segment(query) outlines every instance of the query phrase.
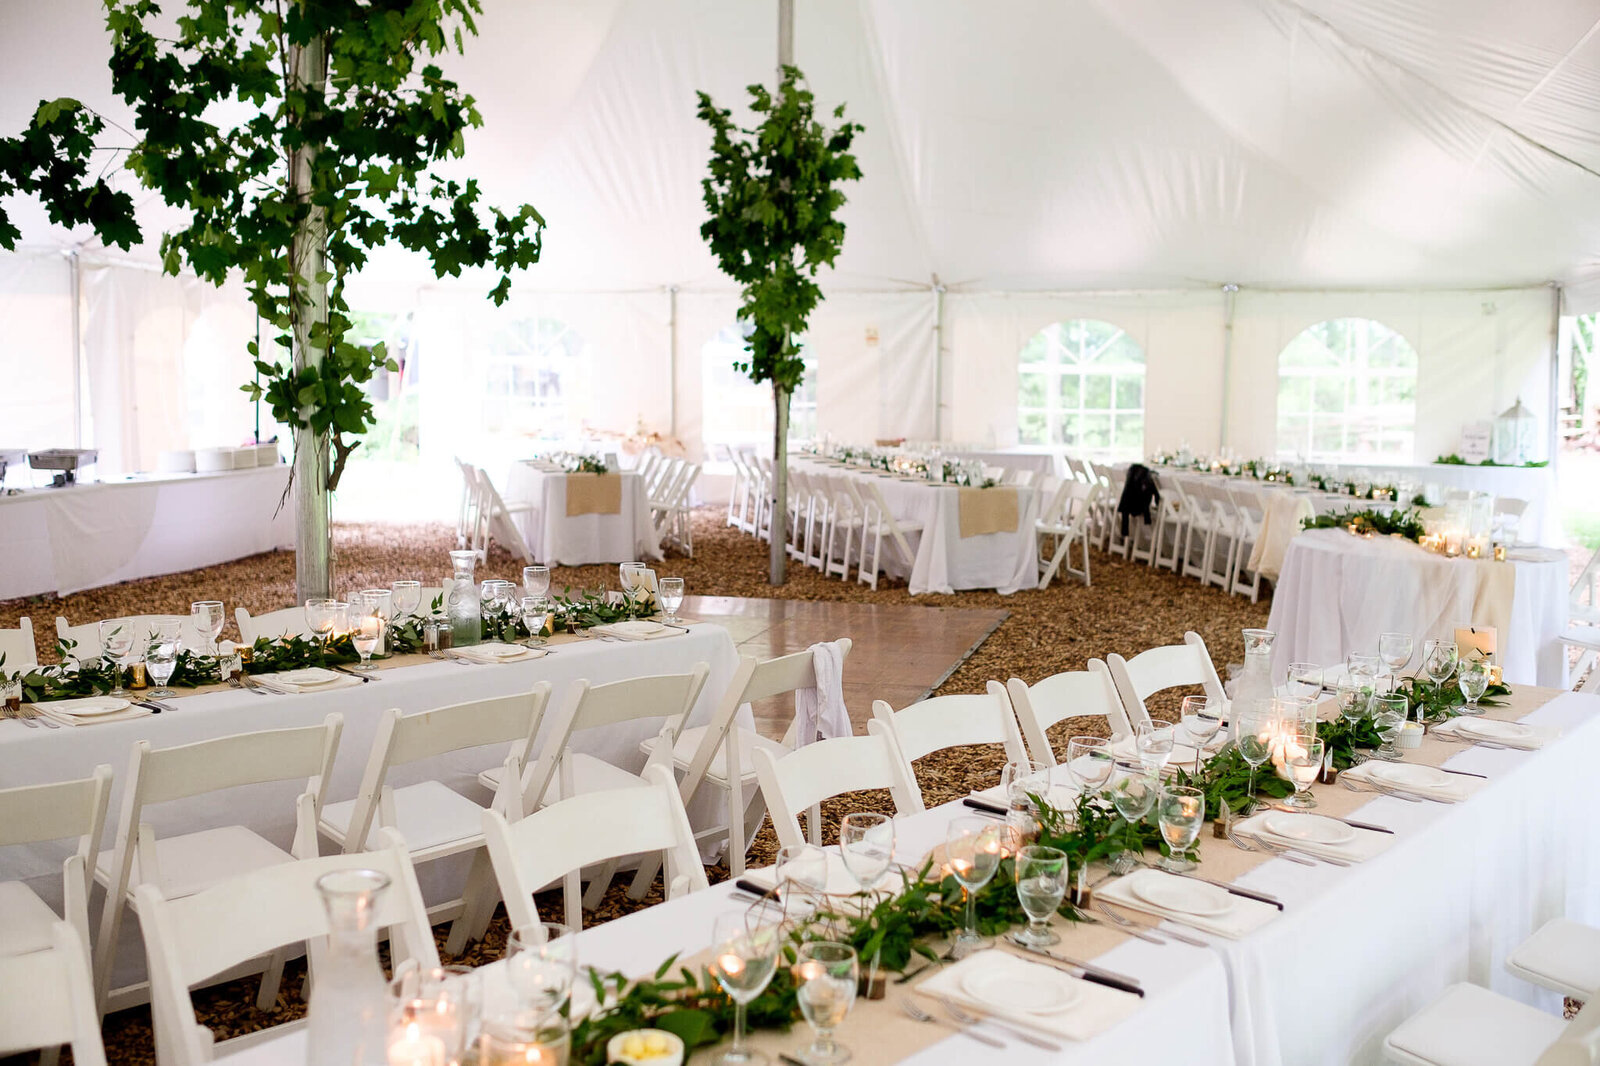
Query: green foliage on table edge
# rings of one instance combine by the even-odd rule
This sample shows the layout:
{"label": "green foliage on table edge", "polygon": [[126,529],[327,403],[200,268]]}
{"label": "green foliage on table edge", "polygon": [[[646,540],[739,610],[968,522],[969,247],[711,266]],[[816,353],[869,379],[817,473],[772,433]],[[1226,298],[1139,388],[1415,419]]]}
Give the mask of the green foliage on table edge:
{"label": "green foliage on table edge", "polygon": [[1457,453],[1452,453],[1445,455],[1441,455],[1434,460],[1434,465],[1474,465],[1482,467],[1533,468],[1548,467],[1549,460],[1532,461],[1521,463],[1500,463],[1492,459],[1485,459],[1475,463],[1470,463]]}
{"label": "green foliage on table edge", "polygon": [[1389,514],[1371,509],[1349,510],[1337,513],[1321,515],[1303,520],[1302,529],[1345,529],[1354,526],[1355,534],[1396,535],[1417,543],[1425,533],[1424,525],[1416,513],[1409,509],[1401,508]]}

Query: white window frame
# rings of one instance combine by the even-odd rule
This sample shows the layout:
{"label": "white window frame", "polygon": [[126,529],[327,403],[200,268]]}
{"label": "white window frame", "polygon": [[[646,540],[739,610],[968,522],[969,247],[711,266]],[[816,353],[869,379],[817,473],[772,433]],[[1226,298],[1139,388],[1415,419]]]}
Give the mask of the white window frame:
{"label": "white window frame", "polygon": [[[1074,453],[1100,458],[1135,458],[1143,454],[1146,368],[1145,354],[1141,346],[1117,324],[1097,319],[1077,318],[1052,323],[1027,341],[1043,336],[1047,355],[1042,362],[1024,362],[1018,357],[1018,430],[1020,443],[1066,447]],[[1081,425],[1084,415],[1109,415],[1110,446],[1090,448],[1063,439],[1063,426],[1069,417]],[[1110,377],[1109,407],[1086,405],[1089,380],[1100,377]],[[1031,406],[1022,404],[1022,386],[1031,375],[1043,379],[1045,406]],[[1139,380],[1139,406],[1133,407],[1118,406],[1118,382],[1133,378]],[[1045,417],[1045,440],[1030,440],[1023,436],[1023,419],[1031,413]],[[1138,355],[1138,362],[1097,363],[1124,339]],[[1141,415],[1140,430],[1136,440],[1124,440],[1119,434],[1119,417],[1131,414]],[[1109,326],[1114,332],[1103,343],[1090,347],[1082,333],[1088,325]],[[1078,377],[1077,405],[1068,407],[1061,399],[1062,379]]]}
{"label": "white window frame", "polygon": [[[1285,345],[1278,357],[1276,448],[1279,457],[1314,462],[1410,462],[1414,459],[1418,354],[1405,336],[1379,320],[1357,316],[1319,321],[1305,328]],[[1285,366],[1284,358],[1298,341],[1310,333],[1331,359],[1321,366]],[[1339,320],[1360,323],[1364,328],[1351,332],[1351,346],[1343,352],[1330,347],[1314,332]],[[1319,385],[1336,380],[1343,385],[1345,404],[1341,411],[1318,409]],[[1397,343],[1410,360],[1394,366],[1370,366],[1371,355],[1386,343]],[[1408,379],[1412,385],[1411,402],[1390,403],[1380,400],[1387,384]],[[1306,380],[1306,406],[1285,410],[1285,384],[1294,380]],[[1314,448],[1319,432],[1331,427],[1338,430],[1339,446],[1336,450]],[[1284,425],[1285,416],[1306,418],[1303,429],[1289,432]]]}
{"label": "white window frame", "polygon": [[[723,328],[702,347],[702,440],[705,445],[726,444],[735,447],[747,446],[770,447],[773,430],[772,390],[770,382],[754,383],[743,373],[733,369],[733,363],[745,352],[742,347],[748,331],[738,323]],[[813,439],[817,436],[817,362],[815,356],[803,338],[799,344],[805,368],[800,387],[790,395],[789,441]],[[761,429],[744,432],[729,432],[713,425],[714,413],[732,406],[754,407],[758,391],[764,416]],[[740,401],[742,397],[750,397],[748,404]]]}

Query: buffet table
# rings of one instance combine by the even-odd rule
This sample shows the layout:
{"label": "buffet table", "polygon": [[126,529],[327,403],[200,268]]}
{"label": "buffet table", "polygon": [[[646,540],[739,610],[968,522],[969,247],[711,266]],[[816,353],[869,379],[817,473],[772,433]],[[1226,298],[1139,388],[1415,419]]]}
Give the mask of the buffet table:
{"label": "buffet table", "polygon": [[621,479],[614,510],[591,510],[585,508],[612,505],[590,503],[569,507],[568,488],[571,478],[596,479],[597,475],[575,475],[544,469],[531,460],[514,463],[508,476],[505,498],[507,504],[528,503],[532,508],[511,515],[536,561],[550,565],[580,565],[594,563],[613,563],[662,558],[644,481],[638,473],[628,471],[602,476]]}
{"label": "buffet table", "polygon": [[[26,727],[19,721],[0,721],[0,789],[85,777],[99,764],[109,764],[117,774],[108,825],[114,825],[130,749],[140,739],[162,748],[251,731],[316,724],[334,711],[344,715],[343,734],[326,796],[332,803],[356,796],[382,711],[395,706],[408,714],[474,699],[514,694],[546,679],[554,685],[550,706],[558,706],[575,679],[601,683],[645,675],[687,672],[698,661],[710,665],[709,679],[690,718],[693,724],[705,721],[734,674],[738,656],[728,631],[710,623],[696,623],[686,633],[666,639],[622,642],[572,638],[543,658],[491,665],[473,665],[406,655],[385,663],[373,682],[321,693],[261,696],[220,686],[170,700],[171,712],[124,721],[51,729]],[[148,808],[145,818],[159,837],[220,825],[243,824],[286,849],[294,835],[295,797],[305,789],[304,779],[245,787]],[[394,769],[389,780],[395,787],[434,779],[483,804],[493,797],[476,781],[478,772],[504,762],[507,745],[493,745],[405,765]],[[62,863],[70,851],[67,842],[11,847],[0,854],[0,880],[24,880],[55,907],[60,905]],[[643,768],[639,743],[659,732],[659,719],[574,733],[571,746],[634,772]],[[466,862],[443,860],[420,867],[419,879],[430,904],[459,896]],[[143,963],[135,922],[132,936],[124,935],[121,964]],[[701,825],[720,822],[720,805],[707,791],[708,806],[695,805]],[[741,724],[754,728],[747,709]]]}
{"label": "buffet table", "polygon": [[1492,618],[1474,616],[1482,613],[1481,587],[1504,573],[1497,568],[1514,567],[1515,580],[1507,624],[1497,624],[1500,662],[1508,683],[1566,687],[1566,658],[1559,638],[1566,624],[1568,562],[1564,553],[1542,548],[1512,549],[1508,563],[1445,557],[1424,550],[1411,542],[1388,537],[1362,538],[1340,529],[1307,530],[1288,543],[1267,626],[1278,634],[1274,649],[1274,675],[1281,682],[1291,662],[1343,663],[1352,652],[1375,654],[1380,632],[1411,632],[1418,657],[1426,638],[1452,638],[1457,627],[1496,624]]}
{"label": "buffet table", "polygon": [[61,595],[135,579],[190,570],[294,545],[293,500],[281,502],[290,477],[290,466],[276,465],[209,474],[141,474],[118,480],[28,490],[0,497],[0,600],[45,594]]}
{"label": "buffet table", "polygon": [[1035,529],[1040,503],[1040,490],[1022,486],[1003,486],[1000,490],[1017,492],[1017,523],[1014,531],[961,536],[960,486],[850,467],[837,462],[795,457],[791,463],[810,474],[847,477],[876,486],[895,521],[919,523],[920,531],[905,534],[915,556],[909,567],[887,534],[881,559],[886,573],[908,581],[910,594],[939,593],[948,595],[956,590],[993,589],[1005,595],[1037,584]]}

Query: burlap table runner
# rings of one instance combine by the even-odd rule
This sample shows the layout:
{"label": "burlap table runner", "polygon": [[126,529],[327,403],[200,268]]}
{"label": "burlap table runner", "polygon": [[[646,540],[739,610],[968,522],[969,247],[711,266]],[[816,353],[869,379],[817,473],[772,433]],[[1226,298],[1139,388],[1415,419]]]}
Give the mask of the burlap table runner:
{"label": "burlap table runner", "polygon": [[570,517],[588,514],[619,514],[621,509],[622,478],[620,474],[611,473],[607,474],[571,473],[566,476],[566,515]]}
{"label": "burlap table runner", "polygon": [[1017,531],[1019,522],[1019,493],[1014,487],[999,486],[990,488],[959,487],[958,491],[959,535],[964,538],[999,532],[1013,533]]}
{"label": "burlap table runner", "polygon": [[1512,611],[1516,582],[1516,566],[1509,562],[1497,562],[1490,560],[1479,560],[1474,563],[1476,580],[1471,621],[1474,626],[1493,626],[1496,630],[1500,641],[1504,642],[1512,631]]}

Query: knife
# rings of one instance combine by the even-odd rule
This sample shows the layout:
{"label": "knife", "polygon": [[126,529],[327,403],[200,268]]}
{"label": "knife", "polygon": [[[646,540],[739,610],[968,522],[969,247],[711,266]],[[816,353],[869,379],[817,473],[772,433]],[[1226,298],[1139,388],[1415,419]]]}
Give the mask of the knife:
{"label": "knife", "polygon": [[1050,959],[1080,979],[1143,997],[1146,993],[1139,982],[1132,978],[1096,967],[1090,964],[1041,948],[1021,943],[1009,935],[1006,942],[1023,951]]}
{"label": "knife", "polygon": [[358,673],[340,665],[333,665],[331,669],[342,674],[356,678],[365,683],[375,680],[377,678]]}
{"label": "knife", "polygon": [[1442,772],[1463,776],[1467,776],[1487,780],[1487,775],[1478,773],[1441,767],[1434,767]]}
{"label": "knife", "polygon": [[[1343,818],[1335,816],[1324,816],[1332,818],[1354,828],[1390,834],[1395,833],[1392,829],[1378,825],[1347,818]],[[1277,804],[1268,804],[1272,809],[1292,813],[1302,813],[1293,808]]]}
{"label": "knife", "polygon": [[1225,890],[1231,894],[1273,906],[1282,912],[1285,908],[1284,903],[1276,897],[1269,894],[1210,879],[1193,874],[1184,874],[1189,878],[1203,882]]}
{"label": "knife", "polygon": [[962,799],[963,804],[972,809],[1002,816],[1009,816],[1009,808],[974,796],[969,796]]}

